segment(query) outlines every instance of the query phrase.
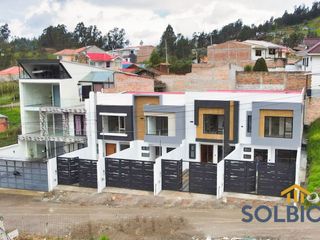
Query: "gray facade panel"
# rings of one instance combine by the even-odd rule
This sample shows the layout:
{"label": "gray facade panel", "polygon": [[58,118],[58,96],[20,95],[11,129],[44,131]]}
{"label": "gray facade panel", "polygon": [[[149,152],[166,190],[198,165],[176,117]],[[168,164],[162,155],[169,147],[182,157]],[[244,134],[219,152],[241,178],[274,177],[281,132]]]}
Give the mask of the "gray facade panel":
{"label": "gray facade panel", "polygon": [[[290,149],[295,148],[301,146],[302,131],[303,125],[303,105],[300,103],[286,103],[264,102],[252,102],[252,131],[251,135],[252,141],[255,145],[264,145],[276,147],[281,147]],[[259,128],[260,110],[265,110],[263,109],[270,110],[293,110],[293,129],[292,138],[283,138],[261,137],[259,135]]]}
{"label": "gray facade panel", "polygon": [[161,136],[149,135],[145,135],[144,140],[147,142],[153,143],[174,144],[181,144],[182,140],[185,139],[185,108],[184,106],[162,105],[147,105],[145,106],[144,107],[144,112],[166,113],[175,113],[175,123],[176,127],[175,136]]}

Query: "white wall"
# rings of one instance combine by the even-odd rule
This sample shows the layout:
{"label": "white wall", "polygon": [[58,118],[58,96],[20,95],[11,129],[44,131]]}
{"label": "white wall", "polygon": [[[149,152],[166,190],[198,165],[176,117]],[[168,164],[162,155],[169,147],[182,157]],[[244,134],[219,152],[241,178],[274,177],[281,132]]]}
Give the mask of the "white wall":
{"label": "white wall", "polygon": [[154,169],[154,195],[158,195],[162,190],[162,162],[161,157],[160,157],[155,160]]}
{"label": "white wall", "polygon": [[58,184],[57,167],[57,158],[51,158],[53,159],[49,159],[47,163],[48,179],[48,191],[53,191],[54,189]]}
{"label": "white wall", "polygon": [[97,95],[97,105],[113,105],[117,106],[126,105],[133,105],[133,95],[131,94],[112,93],[104,93],[98,92]]}

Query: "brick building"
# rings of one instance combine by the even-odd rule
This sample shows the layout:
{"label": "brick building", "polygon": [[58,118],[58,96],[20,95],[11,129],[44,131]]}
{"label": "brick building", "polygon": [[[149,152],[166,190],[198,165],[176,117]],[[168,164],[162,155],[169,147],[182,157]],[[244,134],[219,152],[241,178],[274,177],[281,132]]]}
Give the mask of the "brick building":
{"label": "brick building", "polygon": [[5,131],[7,130],[9,126],[8,121],[8,117],[4,115],[0,114],[0,133]]}

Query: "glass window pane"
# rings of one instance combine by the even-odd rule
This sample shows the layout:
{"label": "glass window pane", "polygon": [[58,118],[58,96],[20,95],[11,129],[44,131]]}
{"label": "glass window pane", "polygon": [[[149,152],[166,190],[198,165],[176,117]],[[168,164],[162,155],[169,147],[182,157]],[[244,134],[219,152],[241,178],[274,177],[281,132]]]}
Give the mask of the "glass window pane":
{"label": "glass window pane", "polygon": [[118,117],[116,116],[108,116],[108,132],[111,133],[119,133]]}

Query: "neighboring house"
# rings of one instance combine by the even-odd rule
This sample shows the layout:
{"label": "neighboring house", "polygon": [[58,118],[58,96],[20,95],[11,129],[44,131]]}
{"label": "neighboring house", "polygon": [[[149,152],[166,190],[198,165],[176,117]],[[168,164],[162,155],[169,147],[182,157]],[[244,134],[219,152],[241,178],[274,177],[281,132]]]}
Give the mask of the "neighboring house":
{"label": "neighboring house", "polygon": [[149,78],[138,76],[140,75],[108,70],[110,71],[93,71],[88,74],[82,79],[78,82],[81,87],[81,96],[82,100],[89,98],[89,94],[91,91],[96,92],[111,92],[116,93],[114,92],[137,91],[154,91],[154,80]]}
{"label": "neighboring house", "polygon": [[89,47],[84,47],[76,49],[65,49],[55,53],[58,59],[65,61],[73,62],[86,63],[90,65],[91,66],[105,68],[109,68],[113,69],[118,70],[122,68],[122,57],[107,54],[105,51],[95,46],[87,46]]}
{"label": "neighboring house", "polygon": [[14,67],[10,67],[6,69],[0,71],[0,81],[14,81],[19,79],[19,75],[20,69],[18,66],[12,66]]}
{"label": "neighboring house", "polygon": [[136,62],[138,63],[142,63],[145,61],[149,60],[151,54],[155,48],[154,46],[150,45],[139,45],[141,46],[124,47],[126,48],[110,50],[108,53],[113,55],[117,55],[121,57],[126,61],[130,62],[135,63],[134,59],[131,57],[135,55],[136,57]]}
{"label": "neighboring house", "polygon": [[161,73],[161,72],[157,70],[152,68],[148,68],[143,65],[144,64],[126,63],[122,63],[122,67],[121,71],[123,72],[136,74],[140,76],[142,76],[154,78],[162,74]]}
{"label": "neighboring house", "polygon": [[93,46],[82,47],[77,49],[64,49],[58,52],[54,53],[54,55],[56,55],[59,60],[66,61],[70,61],[83,63],[86,62],[85,59],[85,57],[87,53],[105,53],[105,51],[93,45]]}
{"label": "neighboring house", "polygon": [[9,126],[8,121],[8,117],[4,115],[0,114],[0,133],[5,131],[7,130]]}
{"label": "neighboring house", "polygon": [[208,63],[214,64],[216,66],[221,66],[227,64],[235,64],[243,67],[246,65],[254,65],[255,61],[259,58],[264,58],[266,61],[269,69],[272,70],[284,69],[285,64],[288,56],[289,50],[288,48],[280,45],[274,44],[270,42],[254,40],[247,40],[242,42],[236,41],[229,41],[219,44],[215,44],[208,47]]}
{"label": "neighboring house", "polygon": [[88,64],[91,66],[106,68],[115,69],[113,70],[118,70],[122,68],[122,58],[118,56],[116,56],[110,55],[106,53],[87,53],[86,55]]}
{"label": "neighboring house", "polygon": [[298,55],[302,57],[302,60],[299,65],[304,71],[311,72],[311,85],[312,95],[315,96],[320,96],[320,42],[319,42],[312,47],[304,51],[301,51],[297,53]]}
{"label": "neighboring house", "polygon": [[[97,186],[99,191],[106,187],[120,187],[152,191],[157,194],[162,190],[175,190],[211,194],[222,197],[224,192],[236,192],[274,196],[280,196],[280,192],[293,184],[304,180],[300,173],[302,167],[301,150],[303,127],[303,91],[241,91],[179,92],[175,93],[133,92],[111,94],[101,93],[91,94],[87,110],[91,120],[88,126],[92,135],[88,140],[88,152],[97,154]],[[72,156],[83,158],[81,154]]]}

